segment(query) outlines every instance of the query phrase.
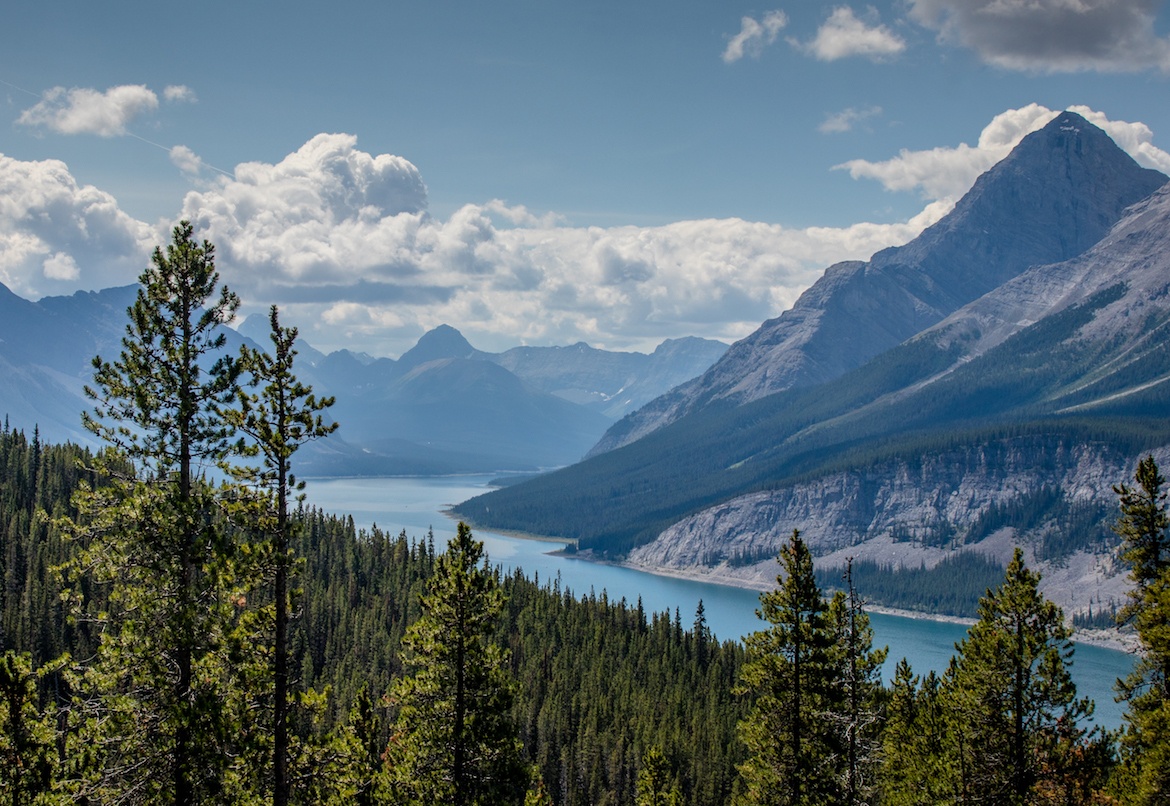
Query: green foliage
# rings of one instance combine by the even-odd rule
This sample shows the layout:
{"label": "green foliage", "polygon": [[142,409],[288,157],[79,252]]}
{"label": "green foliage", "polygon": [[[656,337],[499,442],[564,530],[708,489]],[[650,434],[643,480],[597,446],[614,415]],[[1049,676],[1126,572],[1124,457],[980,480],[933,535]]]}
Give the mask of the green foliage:
{"label": "green foliage", "polygon": [[272,789],[275,806],[285,806],[290,800],[290,742],[288,727],[290,700],[288,646],[288,626],[290,618],[290,579],[295,560],[290,551],[293,524],[289,517],[289,498],[305,486],[293,475],[292,458],[303,443],[328,436],[339,424],[326,421],[321,413],[333,404],[333,398],[317,399],[294,375],[296,329],[280,326],[276,305],[270,309],[272,355],[245,347],[241,349],[240,364],[250,376],[252,387],[261,387],[258,395],[241,388],[237,391],[236,408],[220,410],[225,422],[241,435],[236,448],[238,454],[261,457],[261,466],[238,468],[235,475],[258,489],[257,509],[242,511],[256,519],[252,530],[268,543],[263,547],[271,562],[273,579],[272,611]]}
{"label": "green foliage", "polygon": [[[190,223],[176,225],[166,254],[156,248],[131,309],[119,359],[111,363],[95,357],[94,387],[86,390],[95,403],[94,414],[83,417],[88,428],[136,464],[136,476],[116,478],[108,491],[81,489],[73,536],[84,545],[71,572],[78,586],[87,575],[108,588],[109,611],[93,612],[76,596],[77,617],[94,619],[103,633],[96,657],[81,679],[76,712],[80,727],[101,758],[99,776],[82,782],[79,796],[102,798],[125,792],[144,800],[168,799],[180,805],[220,797],[234,738],[230,725],[232,650],[249,645],[236,637],[253,580],[246,562],[238,561],[214,491],[199,473],[200,463],[225,459],[232,431],[218,407],[235,396],[239,366],[224,350],[223,324],[233,318],[239,300],[219,283],[211,243],[195,244]],[[112,477],[115,469],[98,467]]]}
{"label": "green foliage", "polygon": [[497,644],[490,642],[504,600],[496,578],[489,570],[479,568],[484,544],[473,539],[469,528],[460,522],[456,538],[436,561],[435,571],[422,602],[422,616],[408,629],[402,644],[407,652],[408,674],[393,684],[390,697],[399,710],[388,757],[394,788],[403,804],[521,804],[528,784],[510,714],[515,692],[506,658]]}
{"label": "green foliage", "polygon": [[884,695],[880,674],[887,655],[887,649],[872,650],[873,635],[868,616],[854,584],[851,559],[844,574],[845,590],[837,593],[830,602],[829,615],[835,629],[840,702],[828,718],[836,731],[845,761],[838,773],[842,783],[842,802],[851,805],[872,802],[877,794],[876,772],[880,741],[881,717],[879,711]]}
{"label": "green foliage", "polygon": [[1117,789],[1126,803],[1145,804],[1165,803],[1170,797],[1170,545],[1168,541],[1165,480],[1151,455],[1139,462],[1135,475],[1136,488],[1123,483],[1114,488],[1119,497],[1121,511],[1115,529],[1123,540],[1120,556],[1131,565],[1131,579],[1136,583],[1129,603],[1122,611],[1122,618],[1132,623],[1141,642],[1140,656],[1133,673],[1118,684],[1119,697],[1127,703],[1126,726],[1122,736],[1122,764]]}
{"label": "green foliage", "polygon": [[932,672],[919,682],[904,657],[897,665],[891,689],[888,695],[886,717],[882,738],[882,761],[878,776],[882,795],[882,803],[891,806],[925,806],[954,801],[953,783],[954,773],[950,766],[951,760],[945,750],[952,740],[949,718],[941,694],[941,680]]}
{"label": "green foliage", "polygon": [[[857,561],[852,564],[852,575],[859,595],[868,603],[922,612],[967,617],[975,616],[981,597],[1003,579],[1003,568],[985,555],[976,551],[947,555],[933,567],[895,567],[868,560]],[[841,588],[842,570],[836,567],[815,569],[818,583],[827,589]]]}
{"label": "green foliage", "polygon": [[659,748],[655,746],[647,750],[643,757],[637,780],[635,806],[681,806],[681,797],[677,785],[672,780],[665,757]]}
{"label": "green foliage", "polygon": [[758,615],[772,626],[746,637],[749,660],[741,672],[739,691],[756,696],[755,706],[739,728],[750,757],[739,767],[743,788],[739,801],[745,804],[858,804],[873,794],[872,770],[878,731],[877,703],[882,689],[878,675],[886,652],[872,650],[872,633],[852,586],[826,603],[816,582],[811,555],[796,531],[779,556],[783,569],[776,589],[762,594]]}
{"label": "green foliage", "polygon": [[56,702],[42,710],[39,700],[38,681],[65,664],[67,659],[61,659],[51,666],[34,670],[29,655],[6,651],[0,657],[0,802],[6,805],[64,803],[64,799],[58,799],[53,792],[58,773],[59,762],[56,745]]}
{"label": "green foliage", "polygon": [[191,462],[203,459],[220,460],[227,450],[231,427],[220,418],[217,406],[234,398],[239,368],[232,357],[222,352],[226,339],[222,326],[233,318],[240,300],[224,286],[220,286],[214,262],[214,246],[208,242],[195,243],[191,223],[184,221],[174,228],[173,240],[164,253],[156,247],[151,266],[138,278],[141,288],[130,310],[121,356],[113,362],[94,357],[94,387],[85,389],[96,404],[94,414],[82,415],[87,428],[139,464],[144,478],[186,484],[191,481]]}
{"label": "green foliage", "polygon": [[966,803],[1023,804],[1032,802],[1039,782],[1059,776],[1067,764],[1060,751],[1082,746],[1087,732],[1080,723],[1093,712],[1090,700],[1078,699],[1068,671],[1073,649],[1061,610],[1038,592],[1039,576],[1026,568],[1018,547],[1001,586],[981,600],[978,620],[957,648],[958,654],[944,681],[944,695],[952,711],[953,748],[959,773],[958,790]]}

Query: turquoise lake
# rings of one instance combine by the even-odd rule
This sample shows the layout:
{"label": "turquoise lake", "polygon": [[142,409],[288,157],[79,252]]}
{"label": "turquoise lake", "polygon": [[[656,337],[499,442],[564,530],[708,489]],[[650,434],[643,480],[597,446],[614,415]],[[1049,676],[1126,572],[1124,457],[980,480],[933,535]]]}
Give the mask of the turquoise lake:
{"label": "turquoise lake", "polygon": [[[635,603],[640,596],[647,612],[679,611],[684,627],[690,627],[698,602],[702,600],[710,629],[720,639],[739,639],[763,626],[755,614],[759,594],[755,591],[695,581],[661,577],[629,569],[553,555],[559,544],[514,538],[483,531],[475,531],[493,562],[509,570],[519,567],[528,577],[537,576],[543,582],[560,577],[561,585],[579,596],[605,591],[610,600]],[[330,512],[352,515],[358,528],[375,525],[394,534],[404,529],[409,536],[421,538],[432,528],[440,547],[454,534],[456,523],[443,513],[444,509],[488,490],[489,476],[310,479],[306,489],[308,503]],[[907,658],[916,674],[944,670],[952,657],[955,643],[966,635],[965,625],[874,613],[871,617],[876,646],[889,646],[889,656],[884,671],[888,680],[898,659]],[[1080,693],[1096,701],[1096,722],[1112,729],[1121,724],[1123,708],[1113,700],[1113,681],[1131,671],[1135,658],[1123,652],[1077,643],[1072,671]]]}

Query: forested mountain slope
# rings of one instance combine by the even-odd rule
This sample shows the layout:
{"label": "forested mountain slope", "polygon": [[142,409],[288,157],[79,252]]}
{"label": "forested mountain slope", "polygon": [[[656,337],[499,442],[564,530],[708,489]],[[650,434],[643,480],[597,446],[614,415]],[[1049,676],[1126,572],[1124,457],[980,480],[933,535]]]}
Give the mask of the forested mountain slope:
{"label": "forested mountain slope", "polygon": [[1141,168],[1102,131],[1074,113],[1063,112],[1043,129],[1026,137],[1010,155],[982,176],[949,214],[905,246],[883,250],[867,261],[835,264],[782,315],[763,324],[755,333],[732,346],[721,360],[700,377],[673,390],[613,426],[590,455],[624,445],[691,412],[722,402],[743,404],[775,392],[818,384],[838,376],[914,335],[1034,265],[1068,260],[1094,245],[1121,216],[1125,208],[1143,199],[1167,180],[1160,172]]}

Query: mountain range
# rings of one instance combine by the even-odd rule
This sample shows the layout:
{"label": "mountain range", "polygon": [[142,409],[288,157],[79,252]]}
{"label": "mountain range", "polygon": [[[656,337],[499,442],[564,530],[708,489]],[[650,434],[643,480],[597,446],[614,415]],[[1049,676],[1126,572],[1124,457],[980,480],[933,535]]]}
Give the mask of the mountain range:
{"label": "mountain range", "polygon": [[934,565],[949,554],[979,552],[1001,558],[1022,542],[1062,588],[1066,606],[1083,609],[1092,597],[1117,597],[1123,584],[1111,556],[1107,522],[1116,513],[1111,486],[1128,478],[1139,454],[1170,458],[1170,196],[1164,175],[1139,167],[1099,129],[1067,111],[1022,141],[1007,158],[981,177],[950,214],[904,247],[881,251],[868,262],[834,265],[789,310],[734,346],[710,370],[616,423],[582,463],[463,503],[457,512],[481,525],[575,538],[579,548],[647,568],[762,586],[775,576],[775,551],[799,527],[823,562],[843,564],[847,556],[898,566]]}
{"label": "mountain range", "polygon": [[[727,348],[720,342],[698,339],[669,340],[651,354],[602,351],[580,344],[569,347],[523,347],[497,354],[475,350],[455,328],[444,325],[430,331],[396,361],[343,350],[326,355],[300,340],[297,373],[319,393],[337,398],[331,414],[342,426],[330,439],[309,444],[299,458],[302,475],[424,475],[468,472],[527,471],[563,465],[579,459],[616,418],[709,367]],[[7,380],[0,388],[0,411],[15,428],[39,429],[42,439],[89,444],[90,435],[81,428],[80,413],[89,406],[83,391],[92,376],[92,357],[117,355],[136,286],[28,301],[0,285],[0,374]],[[227,330],[229,351],[269,344],[267,316],[248,317],[236,330]]]}

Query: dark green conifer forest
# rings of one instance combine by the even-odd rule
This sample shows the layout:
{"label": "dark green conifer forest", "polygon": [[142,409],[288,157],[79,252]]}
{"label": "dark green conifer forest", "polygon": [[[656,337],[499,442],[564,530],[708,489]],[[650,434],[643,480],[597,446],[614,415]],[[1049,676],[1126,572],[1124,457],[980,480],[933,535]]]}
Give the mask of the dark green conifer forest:
{"label": "dark green conifer forest", "polygon": [[214,271],[214,249],[183,223],[144,275],[118,359],[96,359],[90,426],[107,447],[95,453],[70,445],[47,445],[4,422],[0,449],[0,804],[262,803],[655,805],[704,804],[1156,804],[1170,802],[1170,562],[1165,481],[1151,457],[1117,491],[1125,562],[1133,569],[1134,594],[1120,615],[1140,637],[1141,662],[1118,690],[1130,709],[1119,734],[1090,729],[1091,703],[1079,698],[1067,672],[1075,658],[1062,612],[1043,597],[1020,552],[1007,569],[979,569],[986,586],[935,604],[941,611],[973,598],[978,618],[945,673],[920,676],[903,660],[888,687],[878,677],[885,650],[875,646],[858,589],[882,580],[881,568],[848,567],[842,590],[829,597],[797,532],[780,553],[776,588],[761,597],[761,629],[744,642],[719,642],[707,627],[701,603],[692,620],[621,601],[498,570],[463,523],[450,546],[435,546],[433,536],[357,529],[349,516],[306,508],[297,496],[296,450],[334,430],[329,405],[295,379],[296,330],[281,327],[273,309],[271,353],[225,354],[218,330],[237,304]]}

